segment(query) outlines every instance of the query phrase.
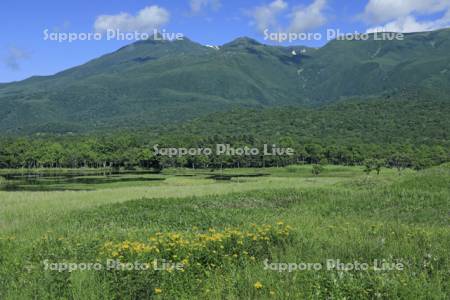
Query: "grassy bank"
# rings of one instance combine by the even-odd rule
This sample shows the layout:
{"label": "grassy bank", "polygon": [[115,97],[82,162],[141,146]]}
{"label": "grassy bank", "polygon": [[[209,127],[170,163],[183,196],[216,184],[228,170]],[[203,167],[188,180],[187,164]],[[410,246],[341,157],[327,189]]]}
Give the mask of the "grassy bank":
{"label": "grassy bank", "polygon": [[[211,180],[209,171],[167,170],[162,176],[165,180],[158,184],[130,183],[126,186],[116,185],[88,191],[0,192],[1,207],[0,212],[0,298],[85,299],[199,298],[310,299],[336,298],[365,299],[445,299],[450,293],[450,228],[449,210],[450,206],[450,168],[445,166],[418,172],[407,171],[400,175],[392,170],[383,170],[379,176],[364,174],[361,168],[328,167],[318,176],[312,176],[310,166],[258,170],[225,170],[219,174],[232,175],[230,181]],[[129,262],[168,261],[181,264],[182,268],[143,271],[101,270],[62,272],[45,270],[45,262],[98,262],[105,266],[108,259]],[[329,260],[339,260],[344,263],[367,263],[368,270],[339,270],[326,267]],[[322,269],[280,271],[281,263],[315,264]],[[376,270],[384,262],[386,266],[403,265],[403,270]],[[262,176],[239,177],[239,175],[266,174]]]}

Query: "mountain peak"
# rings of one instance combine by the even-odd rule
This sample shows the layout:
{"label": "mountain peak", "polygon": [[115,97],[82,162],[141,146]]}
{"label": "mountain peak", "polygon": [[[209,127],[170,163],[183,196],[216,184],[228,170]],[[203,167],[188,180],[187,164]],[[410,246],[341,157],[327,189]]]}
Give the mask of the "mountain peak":
{"label": "mountain peak", "polygon": [[262,45],[262,44],[255,40],[251,38],[247,37],[240,37],[224,45],[224,47],[228,47],[245,46],[257,46]]}
{"label": "mountain peak", "polygon": [[168,39],[162,36],[158,35],[152,35],[147,39],[143,40],[139,40],[131,44],[131,45],[136,44],[154,44],[173,43],[184,43],[199,44],[184,36],[183,37],[182,39]]}

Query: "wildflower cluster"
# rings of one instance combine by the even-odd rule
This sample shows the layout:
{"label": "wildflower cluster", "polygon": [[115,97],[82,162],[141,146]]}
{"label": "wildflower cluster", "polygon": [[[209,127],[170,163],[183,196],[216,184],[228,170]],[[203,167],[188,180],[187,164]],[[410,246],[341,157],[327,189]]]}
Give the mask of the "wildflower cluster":
{"label": "wildflower cluster", "polygon": [[291,238],[291,227],[279,221],[275,226],[271,225],[264,225],[258,226],[253,223],[249,230],[241,230],[234,228],[227,228],[222,231],[218,231],[211,228],[207,231],[175,232],[159,232],[149,237],[147,241],[143,242],[131,241],[125,241],[118,243],[108,242],[104,244],[102,251],[102,255],[124,262],[140,260],[138,261],[150,262],[156,259],[177,263],[181,263],[185,269],[190,268],[213,268],[227,262],[240,263],[247,261],[254,261],[258,257],[266,257],[270,255],[270,247],[275,245],[279,246],[288,242]]}

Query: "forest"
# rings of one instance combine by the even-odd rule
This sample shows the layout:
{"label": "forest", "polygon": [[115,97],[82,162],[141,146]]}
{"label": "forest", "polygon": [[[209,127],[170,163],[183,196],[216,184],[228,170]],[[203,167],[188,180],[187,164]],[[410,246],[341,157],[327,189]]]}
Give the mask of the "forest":
{"label": "forest", "polygon": [[[150,128],[123,129],[115,132],[111,130],[82,134],[37,134],[25,136],[12,136],[0,138],[0,168],[144,168],[161,169],[169,167],[208,168],[270,167],[297,164],[365,165],[369,160],[388,167],[421,169],[450,161],[450,108],[445,101],[375,99],[370,101],[348,100],[317,108],[293,107],[266,109],[240,109],[223,113],[217,113],[180,124],[176,123]],[[262,149],[264,144],[275,144],[281,147],[294,149],[294,156],[244,156],[206,155],[174,157],[155,155],[154,148],[157,143],[161,149],[165,147],[202,148],[215,148],[217,144],[229,144],[233,147],[248,147]]]}
{"label": "forest", "polygon": [[[302,144],[288,136],[277,139],[276,143],[283,147],[289,147],[294,149],[294,156],[244,156],[208,155],[171,157],[155,155],[152,143],[145,143],[143,139],[130,133],[112,137],[60,138],[47,139],[33,138],[5,139],[0,142],[0,168],[124,168],[128,169],[141,168],[149,168],[160,169],[170,167],[209,168],[225,168],[285,166],[291,164],[311,164],[362,165],[371,160],[377,160],[384,166],[400,168],[409,168],[420,169],[448,162],[450,154],[447,148],[440,145],[427,145],[395,144],[383,145],[362,143],[349,145],[335,145],[331,143],[310,143]],[[261,150],[265,142],[251,136],[227,137],[216,137],[196,139],[192,137],[189,143],[182,146],[197,147],[213,147],[218,143],[229,143],[230,145],[255,147]],[[178,145],[180,140],[164,140],[165,145],[169,146]]]}

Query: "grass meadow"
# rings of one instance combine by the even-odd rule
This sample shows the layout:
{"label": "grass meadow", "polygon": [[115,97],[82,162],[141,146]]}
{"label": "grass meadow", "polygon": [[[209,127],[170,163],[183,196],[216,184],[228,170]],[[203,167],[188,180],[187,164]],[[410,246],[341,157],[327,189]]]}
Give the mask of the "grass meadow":
{"label": "grass meadow", "polygon": [[[166,170],[161,174],[127,174],[119,177],[123,180],[104,180],[104,176],[89,174],[94,182],[84,180],[52,183],[43,190],[0,191],[0,299],[332,299],[450,299],[450,164],[421,171],[404,170],[400,175],[396,170],[383,169],[380,175],[364,173],[362,167],[327,166],[319,176],[312,176],[311,166],[291,166],[286,168],[225,170],[212,172],[203,170]],[[2,179],[0,185],[6,185],[9,180]]]}

